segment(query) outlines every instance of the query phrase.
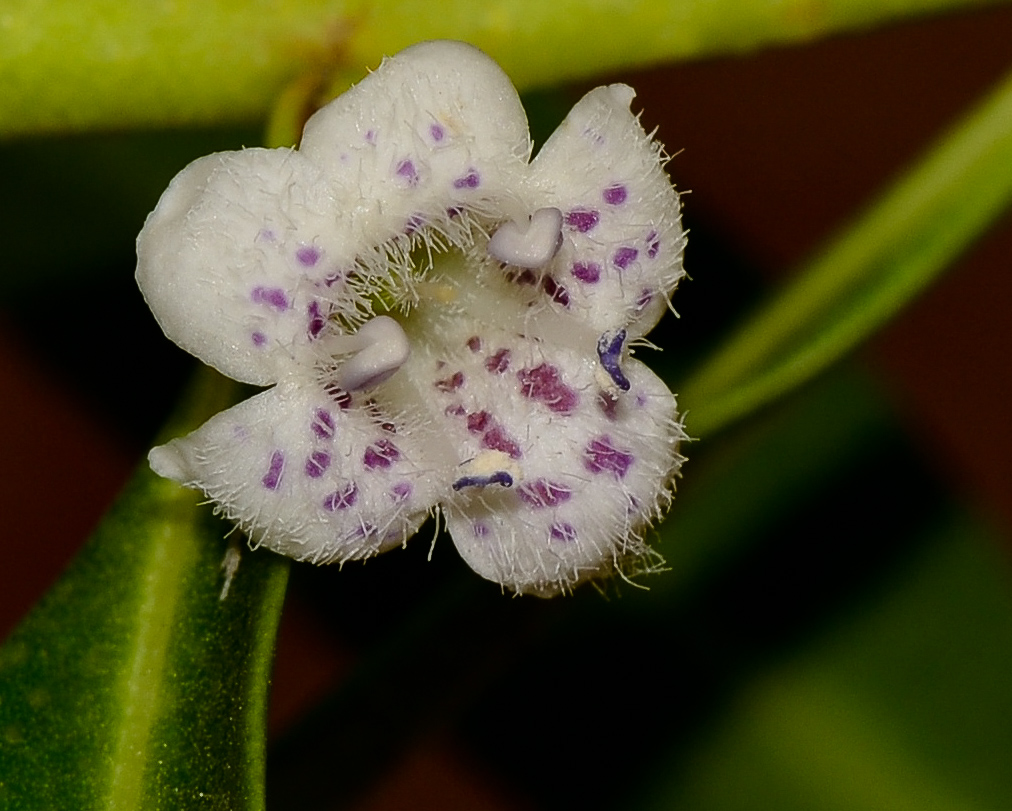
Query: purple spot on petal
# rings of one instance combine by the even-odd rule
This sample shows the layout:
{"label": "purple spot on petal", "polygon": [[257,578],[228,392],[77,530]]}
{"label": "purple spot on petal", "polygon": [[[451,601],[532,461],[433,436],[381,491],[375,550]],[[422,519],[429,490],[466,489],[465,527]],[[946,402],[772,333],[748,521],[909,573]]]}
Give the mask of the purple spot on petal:
{"label": "purple spot on petal", "polygon": [[325,451],[313,451],[306,460],[305,465],[305,474],[312,478],[320,478],[330,465],[331,461],[331,454]]}
{"label": "purple spot on petal", "polygon": [[274,310],[283,311],[289,309],[289,303],[284,290],[277,288],[271,288],[259,286],[252,289],[251,298],[254,303],[263,304]]}
{"label": "purple spot on petal", "polygon": [[592,440],[584,450],[584,466],[589,472],[597,474],[607,471],[616,474],[618,478],[624,478],[634,460],[633,455],[615,447],[610,437],[605,435]]}
{"label": "purple spot on petal", "polygon": [[627,246],[622,246],[615,253],[612,260],[615,266],[622,270],[626,269],[631,263],[637,259],[639,251],[635,248]]}
{"label": "purple spot on petal", "polygon": [[472,526],[475,537],[486,537],[489,533],[489,528],[485,523],[481,522],[474,522]]}
{"label": "purple spot on petal", "polygon": [[483,410],[469,414],[466,420],[467,430],[471,433],[482,434],[488,426],[491,419],[489,412]]}
{"label": "purple spot on petal", "polygon": [[554,522],[550,528],[550,535],[551,539],[566,542],[570,542],[576,539],[577,533],[574,527],[570,524],[566,522]]}
{"label": "purple spot on petal", "polygon": [[518,459],[522,456],[520,448],[517,442],[508,434],[504,428],[497,424],[493,424],[482,436],[482,446],[487,449],[502,452],[514,459]]}
{"label": "purple spot on petal", "polygon": [[445,407],[444,413],[448,416],[463,416],[467,413],[465,408],[459,403]]}
{"label": "purple spot on petal", "polygon": [[330,412],[324,409],[316,409],[313,420],[311,423],[311,430],[318,438],[325,439],[329,439],[333,437],[336,432],[334,419]]}
{"label": "purple spot on petal", "polygon": [[536,284],[538,279],[534,272],[530,269],[525,269],[512,280],[516,283],[523,286],[532,286]]}
{"label": "purple spot on petal", "polygon": [[323,387],[328,396],[343,410],[349,409],[352,404],[352,398],[350,394],[344,390],[338,387],[336,383],[328,383]]}
{"label": "purple spot on petal", "polygon": [[408,499],[411,495],[413,491],[413,486],[410,482],[402,481],[394,485],[390,492],[390,496],[392,500],[399,503]]}
{"label": "purple spot on petal", "polygon": [[384,469],[389,469],[395,461],[399,460],[401,456],[399,449],[388,439],[381,439],[366,448],[363,458],[364,465],[367,469],[372,470],[379,468]]}
{"label": "purple spot on petal", "polygon": [[341,488],[328,495],[324,500],[323,505],[324,509],[332,512],[334,511],[347,509],[355,504],[357,500],[358,492],[357,486],[353,482],[349,482]]}
{"label": "purple spot on petal", "polygon": [[472,169],[465,175],[455,179],[452,186],[456,189],[462,189],[467,188],[472,189],[477,188],[480,184],[480,176],[478,172]]}
{"label": "purple spot on petal", "polygon": [[543,479],[536,479],[522,485],[517,491],[519,497],[527,504],[536,509],[554,507],[569,500],[573,492],[566,486]]}
{"label": "purple spot on petal", "polygon": [[556,282],[551,276],[545,276],[542,281],[542,287],[546,294],[550,296],[552,300],[566,307],[570,305],[570,298],[567,290]]}
{"label": "purple spot on petal", "polygon": [[465,377],[461,371],[457,371],[452,376],[435,382],[434,385],[438,390],[444,393],[449,393],[462,387],[465,381]]}
{"label": "purple spot on petal", "polygon": [[619,400],[618,396],[613,396],[609,393],[604,391],[599,391],[596,400],[598,407],[608,420],[613,421],[617,420],[617,411]]}
{"label": "purple spot on petal", "polygon": [[654,294],[650,289],[646,288],[641,290],[635,304],[637,312],[644,310],[649,305],[653,299]]}
{"label": "purple spot on petal", "polygon": [[656,232],[652,230],[648,234],[646,239],[647,245],[647,256],[652,259],[656,257],[659,251],[659,238]]}
{"label": "purple spot on petal", "polygon": [[528,398],[542,403],[551,411],[561,414],[571,414],[578,405],[578,394],[563,382],[557,368],[545,362],[533,368],[521,370],[516,374],[521,386],[521,394]]}
{"label": "purple spot on petal", "polygon": [[273,452],[267,473],[262,478],[262,484],[267,490],[276,491],[280,484],[283,473],[285,460],[284,455],[279,449]]}
{"label": "purple spot on petal", "polygon": [[485,362],[485,368],[488,372],[496,374],[502,374],[509,370],[510,365],[511,351],[507,348],[500,348],[491,356]]}
{"label": "purple spot on petal", "polygon": [[403,179],[410,187],[416,186],[419,180],[418,172],[413,162],[409,158],[399,162],[395,170],[396,175]]}
{"label": "purple spot on petal", "polygon": [[369,129],[365,134],[364,138],[368,143],[372,144],[376,144],[376,131],[373,129]]}
{"label": "purple spot on petal", "polygon": [[476,335],[468,338],[466,342],[467,347],[473,352],[477,353],[481,350],[482,344],[481,338]]}
{"label": "purple spot on petal", "polygon": [[581,281],[588,283],[595,283],[599,281],[602,270],[600,265],[594,262],[575,262],[572,267],[571,274]]}
{"label": "purple spot on petal", "polygon": [[299,263],[305,267],[312,267],[316,265],[321,255],[319,249],[313,246],[304,246],[296,250],[296,257]]}
{"label": "purple spot on petal", "polygon": [[610,205],[619,205],[625,202],[628,195],[626,186],[621,184],[617,184],[607,187],[603,192],[603,198],[606,203]]}
{"label": "purple spot on petal", "polygon": [[262,346],[266,343],[267,339],[266,335],[263,332],[256,331],[251,334],[251,339],[253,344],[258,347]]}
{"label": "purple spot on petal", "polygon": [[576,209],[565,214],[565,223],[572,229],[581,233],[585,233],[593,229],[599,222],[599,214],[596,210],[582,209]]}
{"label": "purple spot on petal", "polygon": [[431,124],[429,130],[430,136],[434,142],[441,142],[445,136],[445,129],[439,124]]}
{"label": "purple spot on petal", "polygon": [[319,302],[314,299],[308,306],[308,326],[307,330],[310,340],[317,339],[325,327],[326,323],[326,319],[322,314]]}
{"label": "purple spot on petal", "polygon": [[410,236],[423,228],[426,222],[424,215],[417,213],[409,217],[404,228],[404,233]]}

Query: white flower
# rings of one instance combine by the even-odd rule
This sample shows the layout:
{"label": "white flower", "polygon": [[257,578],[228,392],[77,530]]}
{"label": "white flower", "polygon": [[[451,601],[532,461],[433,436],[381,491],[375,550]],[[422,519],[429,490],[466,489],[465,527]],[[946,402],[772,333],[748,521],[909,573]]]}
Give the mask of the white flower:
{"label": "white flower", "polygon": [[308,120],[300,149],[254,149],[210,155],[187,166],[172,182],[138,236],[138,284],[167,337],[229,377],[269,389],[211,419],[194,433],[150,451],[154,471],[205,493],[257,543],[289,556],[321,563],[365,558],[402,544],[439,508],[460,554],[479,574],[517,592],[551,595],[597,576],[641,570],[656,561],[641,535],[669,503],[682,435],[674,398],[660,379],[629,354],[629,344],[653,328],[683,272],[679,200],[662,169],[662,153],[628,109],[634,92],[623,84],[599,88],[584,96],[533,161],[525,115],[513,86],[489,57],[460,42],[425,42],[402,52]]}

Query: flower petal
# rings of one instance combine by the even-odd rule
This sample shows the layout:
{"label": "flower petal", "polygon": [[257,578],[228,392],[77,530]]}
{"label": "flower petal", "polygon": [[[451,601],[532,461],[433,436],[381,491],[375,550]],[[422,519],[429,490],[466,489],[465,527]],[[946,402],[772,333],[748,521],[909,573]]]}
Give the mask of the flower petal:
{"label": "flower petal", "polygon": [[363,395],[284,382],[212,418],[195,432],[152,450],[148,458],[156,473],[203,491],[257,543],[293,558],[321,563],[340,562],[368,557],[403,544],[419,527],[448,483],[428,467],[418,441],[403,418],[395,429],[392,417]]}
{"label": "flower petal", "polygon": [[320,325],[335,310],[356,309],[355,296],[339,277],[339,269],[351,260],[342,244],[342,227],[330,213],[335,209],[331,189],[311,163],[292,150],[251,149],[211,155],[191,163],[171,182],[137,239],[137,283],[168,338],[231,378],[258,385],[274,383],[292,364],[293,357],[308,350]]}
{"label": "flower petal", "polygon": [[552,281],[544,291],[558,299],[557,288],[565,289],[567,311],[588,321],[598,333],[625,328],[631,340],[645,334],[658,322],[678,281],[684,274],[682,260],[685,238],[680,221],[680,200],[663,169],[661,147],[650,139],[628,107],[635,93],[626,85],[613,85],[594,89],[580,100],[533,160],[529,182],[537,205],[560,208],[564,218],[564,242],[551,267]]}
{"label": "flower petal", "polygon": [[512,590],[546,596],[575,587],[580,581],[633,567],[649,554],[640,537],[644,527],[668,501],[671,481],[681,463],[676,447],[683,435],[677,420],[675,400],[662,381],[638,361],[626,359],[623,366],[630,388],[623,393],[608,385],[597,358],[572,347],[531,340],[481,321],[444,318],[422,309],[412,327],[438,337],[425,352],[416,352],[403,369],[427,406],[447,446],[457,449],[458,462],[453,494],[443,499],[448,525],[460,554],[479,574]]}
{"label": "flower petal", "polygon": [[363,252],[425,224],[452,233],[455,219],[463,210],[499,214],[516,192],[519,179],[526,170],[531,148],[526,117],[514,87],[496,63],[476,48],[461,42],[436,41],[420,43],[384,60],[376,71],[312,116],[306,124],[300,151],[319,166],[344,195],[346,213],[355,222],[354,234]]}

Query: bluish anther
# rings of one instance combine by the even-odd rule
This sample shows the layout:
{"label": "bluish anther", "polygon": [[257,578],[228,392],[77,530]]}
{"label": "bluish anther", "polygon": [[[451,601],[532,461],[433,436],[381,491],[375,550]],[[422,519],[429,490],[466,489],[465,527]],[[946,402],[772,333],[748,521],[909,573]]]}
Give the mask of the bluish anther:
{"label": "bluish anther", "polygon": [[497,471],[487,476],[475,475],[462,477],[452,484],[453,490],[457,491],[469,487],[482,487],[494,484],[498,484],[505,487],[512,487],[514,481],[512,476],[508,473],[504,471]]}
{"label": "bluish anther", "polygon": [[630,388],[630,383],[623,373],[619,363],[627,333],[623,328],[615,332],[606,332],[600,336],[597,346],[597,351],[602,366],[619,389],[627,392]]}

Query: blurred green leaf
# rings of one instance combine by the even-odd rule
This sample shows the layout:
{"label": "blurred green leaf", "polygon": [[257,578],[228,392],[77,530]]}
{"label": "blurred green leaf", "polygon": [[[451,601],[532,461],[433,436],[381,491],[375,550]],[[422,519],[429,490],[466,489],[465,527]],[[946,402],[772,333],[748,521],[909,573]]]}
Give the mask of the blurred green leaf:
{"label": "blurred green leaf", "polygon": [[1012,787],[1007,778],[1008,754],[1012,749],[1012,600],[1006,559],[999,554],[993,534],[964,515],[951,513],[926,534],[925,542],[884,592],[876,593],[808,649],[769,669],[739,695],[721,721],[695,746],[672,755],[656,773],[653,788],[641,803],[623,803],[623,808],[689,808],[701,811],[744,811],[757,808],[867,811],[1002,809],[1012,805]]}
{"label": "blurred green leaf", "polygon": [[991,225],[1012,201],[1012,73],[921,160],[797,274],[791,282],[737,329],[680,389],[682,405],[690,411],[689,428],[695,436],[707,436],[789,391],[829,366],[889,320]]}
{"label": "blurred green leaf", "polygon": [[0,18],[0,135],[261,120],[288,84],[314,76],[321,85],[335,72],[338,90],[361,77],[368,66],[416,41],[437,38],[461,39],[486,49],[523,90],[628,67],[749,50],[777,43],[802,42],[841,31],[862,29],[900,18],[985,5],[981,0],[840,0],[773,2],[769,0],[639,0],[590,4],[566,0],[495,0],[479,5],[470,0],[447,0],[437,4],[422,0],[277,0],[253,5],[237,0],[182,0],[169,4],[127,0],[7,0]]}
{"label": "blurred green leaf", "polygon": [[[263,809],[264,745],[267,697],[274,640],[287,578],[287,562],[267,553],[245,553],[226,598],[220,600],[228,525],[197,506],[198,496],[156,476],[143,466],[73,565],[0,650],[0,807],[17,811],[32,809]],[[235,388],[210,372],[188,400],[192,412],[187,425],[225,404]]]}

